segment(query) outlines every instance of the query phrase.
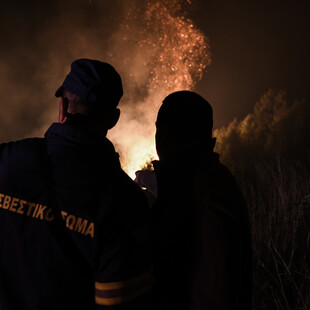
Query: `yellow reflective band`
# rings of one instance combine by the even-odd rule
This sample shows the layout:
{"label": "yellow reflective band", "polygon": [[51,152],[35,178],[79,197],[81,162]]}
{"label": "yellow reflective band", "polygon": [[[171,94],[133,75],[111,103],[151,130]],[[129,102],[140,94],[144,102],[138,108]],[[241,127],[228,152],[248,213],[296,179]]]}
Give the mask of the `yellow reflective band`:
{"label": "yellow reflective band", "polygon": [[95,288],[98,290],[115,290],[130,286],[134,285],[149,278],[150,280],[151,276],[151,271],[140,275],[134,278],[129,279],[129,280],[118,282],[113,282],[107,283],[95,282]]}
{"label": "yellow reflective band", "polygon": [[152,284],[152,271],[149,271],[138,276],[125,281],[105,283],[95,282],[96,295],[95,298],[96,303],[100,305],[107,305],[107,306],[120,304],[134,299],[150,291]]}
{"label": "yellow reflective band", "polygon": [[128,302],[148,292],[151,290],[151,285],[146,285],[148,286],[145,286],[139,290],[135,291],[134,293],[119,297],[107,298],[101,298],[96,296],[95,298],[96,304],[101,305],[109,306],[114,305],[122,304],[123,303]]}

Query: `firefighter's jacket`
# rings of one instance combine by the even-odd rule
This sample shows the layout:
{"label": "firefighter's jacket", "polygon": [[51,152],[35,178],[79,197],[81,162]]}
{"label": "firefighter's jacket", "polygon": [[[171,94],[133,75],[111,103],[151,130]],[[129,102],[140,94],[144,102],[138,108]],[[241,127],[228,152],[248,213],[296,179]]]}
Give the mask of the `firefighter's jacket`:
{"label": "firefighter's jacket", "polygon": [[188,150],[170,163],[153,162],[158,182],[158,198],[153,210],[153,234],[156,283],[153,299],[157,309],[166,310],[240,310],[251,309],[252,265],[251,252],[251,241],[248,217],[244,200],[238,185],[229,170],[220,163],[217,154],[200,148]]}
{"label": "firefighter's jacket", "polygon": [[44,138],[32,138],[0,145],[0,310],[73,309],[148,309],[148,293],[151,283],[148,232],[149,210],[139,187],[121,170],[117,154],[112,144],[108,139],[96,136],[69,124],[54,123],[47,131]]}

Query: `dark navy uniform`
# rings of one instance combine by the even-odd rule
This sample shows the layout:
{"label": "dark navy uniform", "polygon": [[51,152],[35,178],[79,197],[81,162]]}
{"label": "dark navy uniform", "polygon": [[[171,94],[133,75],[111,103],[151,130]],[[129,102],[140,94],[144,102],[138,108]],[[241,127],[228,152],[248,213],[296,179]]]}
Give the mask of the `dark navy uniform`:
{"label": "dark navy uniform", "polygon": [[150,261],[148,246],[148,207],[139,187],[121,170],[117,155],[112,144],[108,139],[91,134],[70,124],[55,123],[48,130],[44,138],[27,139],[0,145],[0,309],[32,309],[89,309],[102,308],[113,309],[148,309],[148,293],[151,284]]}
{"label": "dark navy uniform", "polygon": [[251,238],[246,207],[242,194],[234,178],[227,168],[220,163],[218,155],[205,148],[204,143],[197,143],[182,153],[182,158],[177,158],[172,162],[153,162],[158,182],[158,198],[153,210],[153,233],[155,273],[156,277],[154,295],[155,309],[180,310],[251,310],[252,270]]}

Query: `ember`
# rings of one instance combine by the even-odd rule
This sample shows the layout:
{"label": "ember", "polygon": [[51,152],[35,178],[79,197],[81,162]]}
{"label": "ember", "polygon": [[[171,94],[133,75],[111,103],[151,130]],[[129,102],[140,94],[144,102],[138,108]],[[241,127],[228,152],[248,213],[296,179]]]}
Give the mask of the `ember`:
{"label": "ember", "polygon": [[[193,21],[185,16],[181,5],[184,1],[176,0],[170,1],[164,0],[148,2],[144,7],[137,8],[133,5],[127,15],[126,19],[121,27],[123,40],[122,44],[131,57],[123,66],[129,69],[130,83],[136,83],[132,86],[136,89],[138,100],[131,98],[132,101],[121,107],[122,115],[120,122],[110,135],[111,139],[118,145],[117,149],[120,149],[122,165],[131,177],[134,177],[134,172],[139,169],[151,158],[157,158],[154,143],[155,120],[157,111],[164,97],[174,91],[192,89],[197,81],[201,79],[206,68],[210,63],[209,45],[206,36],[194,25]],[[190,1],[186,1],[188,6]]]}

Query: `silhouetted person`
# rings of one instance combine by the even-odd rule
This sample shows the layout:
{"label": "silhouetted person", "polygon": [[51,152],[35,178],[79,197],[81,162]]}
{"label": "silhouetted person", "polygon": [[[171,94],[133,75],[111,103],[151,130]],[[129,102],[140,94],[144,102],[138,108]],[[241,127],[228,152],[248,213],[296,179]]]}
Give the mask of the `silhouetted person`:
{"label": "silhouetted person", "polygon": [[[156,278],[154,293],[155,309],[228,310],[251,309],[251,240],[246,207],[242,194],[234,178],[227,168],[220,163],[218,154],[213,152],[215,140],[212,136],[213,118],[211,105],[198,94],[188,91],[174,92],[166,97],[158,113],[156,124],[156,146],[159,159],[154,165],[158,186],[158,199],[153,208],[153,232],[155,272]],[[154,179],[140,171],[136,178],[147,183],[154,184]],[[150,190],[156,194],[156,189]]]}
{"label": "silhouetted person", "polygon": [[59,122],[52,124],[45,134],[45,138],[32,138],[0,145],[0,310],[73,309],[149,309],[148,296],[151,283],[148,231],[149,212],[146,201],[140,189],[121,169],[118,157],[111,142],[106,137],[107,131],[117,123],[120,112],[117,106],[123,94],[121,78],[111,65],[96,60],[80,59],[72,63],[70,72],[56,93],[56,97],[60,97]]}

